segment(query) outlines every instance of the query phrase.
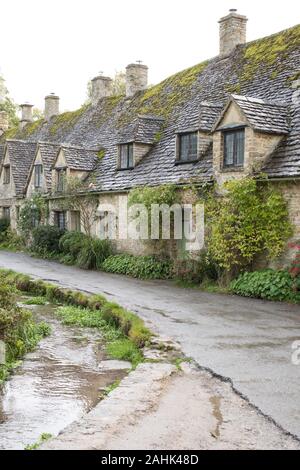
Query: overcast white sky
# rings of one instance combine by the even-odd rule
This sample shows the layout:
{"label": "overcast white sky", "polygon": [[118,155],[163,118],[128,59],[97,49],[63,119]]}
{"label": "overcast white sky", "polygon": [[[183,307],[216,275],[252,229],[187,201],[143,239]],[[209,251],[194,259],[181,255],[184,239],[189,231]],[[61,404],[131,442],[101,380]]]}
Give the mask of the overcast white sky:
{"label": "overcast white sky", "polygon": [[248,15],[248,40],[268,35],[294,25],[300,22],[300,3],[295,0],[273,1],[251,0],[54,0],[0,0],[0,71],[4,76],[11,95],[17,103],[28,101],[38,107],[43,108],[43,97],[53,91],[61,97],[61,110],[74,109],[81,105],[86,98],[86,82],[102,70],[105,75],[113,76],[115,72],[125,69],[127,64],[140,59],[149,66],[149,82],[153,84],[178,71],[218,54],[218,19],[226,14],[230,8],[237,8],[239,13]]}

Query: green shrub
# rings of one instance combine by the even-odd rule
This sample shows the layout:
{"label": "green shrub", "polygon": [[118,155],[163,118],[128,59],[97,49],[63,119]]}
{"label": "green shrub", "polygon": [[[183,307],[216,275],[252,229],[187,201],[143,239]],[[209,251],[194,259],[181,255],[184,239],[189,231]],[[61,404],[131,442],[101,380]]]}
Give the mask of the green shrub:
{"label": "green shrub", "polygon": [[255,297],[264,299],[281,301],[288,300],[293,300],[295,301],[300,300],[300,296],[293,292],[292,288],[293,286],[293,279],[287,270],[277,270],[268,269],[266,270],[258,271],[249,273],[249,272],[244,273],[231,283],[231,290],[236,294],[248,297]]}
{"label": "green shrub", "polygon": [[271,185],[266,182],[259,182],[250,177],[231,181],[224,184],[224,194],[213,193],[206,201],[205,207],[208,248],[210,255],[220,267],[227,271],[223,272],[228,277],[248,268],[259,255],[263,255],[270,259],[278,257],[283,251],[289,238],[294,230],[289,219],[287,203],[282,194]]}
{"label": "green shrub", "polygon": [[134,256],[126,254],[122,254],[120,255],[114,255],[107,258],[102,265],[102,269],[107,272],[129,275],[136,278],[147,279],[170,279],[173,275],[173,262],[170,260],[160,260],[152,256]]}
{"label": "green shrub", "polygon": [[10,227],[10,223],[9,219],[5,218],[0,218],[0,242],[4,241],[5,239],[6,233],[9,227]]}
{"label": "green shrub", "polygon": [[111,244],[109,240],[104,240],[88,237],[83,240],[77,260],[76,264],[81,268],[86,269],[101,269],[103,262],[112,254]]}
{"label": "green shrub", "polygon": [[59,246],[61,253],[68,257],[70,263],[75,263],[82,246],[83,241],[88,238],[86,235],[81,232],[75,231],[67,231],[61,238],[59,242]]}
{"label": "green shrub", "polygon": [[11,286],[11,282],[6,277],[4,273],[0,273],[0,340],[4,341],[6,351],[5,360],[5,364],[0,364],[0,381],[5,380],[9,373],[19,359],[27,352],[33,350],[41,338],[50,333],[50,327],[44,323],[37,324],[33,319],[30,312],[17,306],[15,300],[15,288]]}
{"label": "green shrub", "polygon": [[62,262],[69,264],[75,264],[81,268],[86,269],[101,269],[103,261],[112,254],[112,250],[110,241],[93,238],[79,232],[66,232],[60,239],[59,247],[64,256],[63,255]]}
{"label": "green shrub", "polygon": [[60,252],[59,243],[60,238],[64,235],[64,231],[60,230],[57,226],[47,225],[42,225],[35,228],[32,233],[33,239],[31,249],[35,252],[41,255],[44,255],[52,253],[54,254]]}
{"label": "green shrub", "polygon": [[174,262],[174,274],[177,279],[184,282],[200,284],[206,280],[217,281],[219,272],[215,263],[211,260],[206,252],[202,251],[199,256],[199,257],[194,259],[190,258],[184,259],[179,259]]}

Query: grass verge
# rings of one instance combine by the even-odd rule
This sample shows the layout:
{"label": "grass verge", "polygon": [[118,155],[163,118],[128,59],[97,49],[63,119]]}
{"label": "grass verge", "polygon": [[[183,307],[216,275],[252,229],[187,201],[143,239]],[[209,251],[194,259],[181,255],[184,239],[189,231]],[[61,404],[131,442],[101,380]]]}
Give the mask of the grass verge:
{"label": "grass verge", "polygon": [[149,329],[146,328],[143,321],[138,317],[115,303],[109,302],[101,295],[90,295],[64,288],[38,280],[33,280],[29,276],[12,271],[12,270],[1,270],[0,272],[8,282],[12,283],[19,291],[28,293],[63,305],[56,309],[56,313],[65,324],[87,327],[99,328],[107,341],[107,351],[109,356],[117,359],[121,359],[130,361],[134,367],[144,359],[141,350],[149,341],[152,335]]}

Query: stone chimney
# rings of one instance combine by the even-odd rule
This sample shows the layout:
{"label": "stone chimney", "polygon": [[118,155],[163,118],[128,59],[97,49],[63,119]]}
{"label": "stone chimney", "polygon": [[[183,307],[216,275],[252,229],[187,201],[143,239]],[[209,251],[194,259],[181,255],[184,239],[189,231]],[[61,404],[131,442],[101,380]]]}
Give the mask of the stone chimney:
{"label": "stone chimney", "polygon": [[148,67],[140,63],[129,64],[126,68],[126,97],[132,97],[136,93],[144,90],[147,88],[148,80]]}
{"label": "stone chimney", "polygon": [[59,114],[59,98],[60,97],[56,96],[53,92],[45,97],[45,102],[44,117],[46,121],[50,121],[51,117]]}
{"label": "stone chimney", "polygon": [[20,125],[21,129],[28,123],[33,121],[32,111],[33,105],[32,105],[28,103],[24,103],[20,105],[21,111],[21,116]]}
{"label": "stone chimney", "polygon": [[7,113],[4,111],[0,111],[0,137],[7,129],[8,131],[9,126],[8,117]]}
{"label": "stone chimney", "polygon": [[92,82],[91,97],[92,105],[95,106],[101,98],[108,97],[112,95],[112,79],[109,77],[99,75],[92,79],[91,84]]}
{"label": "stone chimney", "polygon": [[246,41],[246,24],[248,20],[245,16],[238,14],[236,9],[230,9],[227,16],[223,17],[219,20],[220,48],[220,55],[225,56],[229,55],[235,47],[239,44],[244,44]]}

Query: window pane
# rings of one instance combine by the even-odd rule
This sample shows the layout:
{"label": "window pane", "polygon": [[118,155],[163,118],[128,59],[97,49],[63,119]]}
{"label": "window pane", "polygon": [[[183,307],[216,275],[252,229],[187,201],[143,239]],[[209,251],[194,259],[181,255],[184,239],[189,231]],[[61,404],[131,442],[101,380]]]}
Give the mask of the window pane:
{"label": "window pane", "polygon": [[190,137],[189,142],[189,159],[196,159],[197,157],[197,133],[193,133],[188,137]]}
{"label": "window pane", "polygon": [[239,165],[243,165],[244,161],[244,131],[240,131],[236,133],[236,164]]}
{"label": "window pane", "polygon": [[185,161],[188,159],[189,138],[188,136],[189,135],[184,135],[180,136],[180,160]]}
{"label": "window pane", "polygon": [[225,136],[224,143],[225,157],[224,161],[225,165],[233,165],[234,163],[234,133],[226,133]]}
{"label": "window pane", "polygon": [[198,137],[196,132],[194,133],[184,134],[180,136],[180,140],[179,159],[182,161],[195,160],[197,157]]}
{"label": "window pane", "polygon": [[133,167],[133,144],[129,144],[128,147],[128,167]]}
{"label": "window pane", "polygon": [[127,145],[122,145],[121,147],[120,164],[120,168],[124,169],[127,168]]}

